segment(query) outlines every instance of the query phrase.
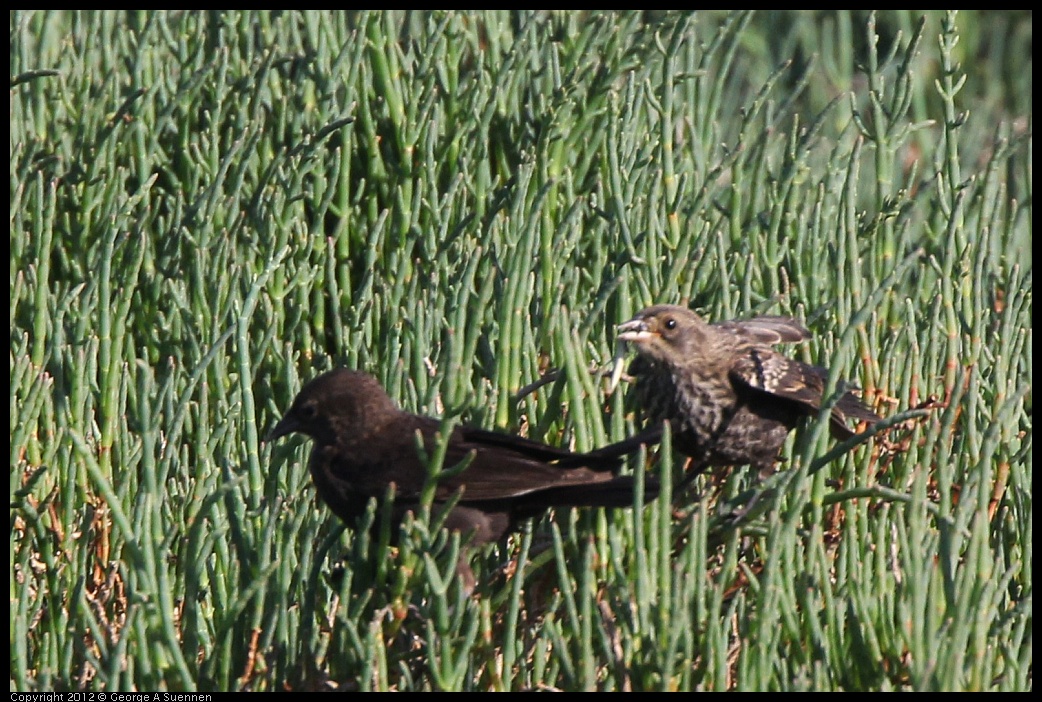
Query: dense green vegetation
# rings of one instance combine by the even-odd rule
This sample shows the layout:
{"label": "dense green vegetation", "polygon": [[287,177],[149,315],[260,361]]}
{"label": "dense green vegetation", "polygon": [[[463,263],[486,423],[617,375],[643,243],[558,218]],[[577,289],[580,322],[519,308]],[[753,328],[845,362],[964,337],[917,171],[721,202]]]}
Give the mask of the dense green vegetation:
{"label": "dense green vegetation", "polygon": [[[1030,690],[1032,681],[1031,318],[1031,13],[561,13],[77,12],[11,11],[11,617],[11,690],[461,689]],[[616,351],[614,326],[651,302],[687,303],[712,320],[766,313],[801,317],[816,339],[789,352],[857,382],[876,411],[896,418],[886,434],[835,455],[824,420],[796,432],[781,471],[763,484],[746,470],[707,478],[636,511],[561,511],[472,559],[482,584],[468,598],[451,578],[458,543],[417,523],[399,550],[344,529],[313,497],[303,441],[262,442],[303,381],[337,364],[371,371],[403,407],[586,450],[633,433],[633,409],[592,371],[608,368]],[[667,446],[631,461],[629,469],[678,475]],[[730,510],[756,491],[758,509],[736,522]],[[550,367],[563,369],[555,382],[517,398]]]}

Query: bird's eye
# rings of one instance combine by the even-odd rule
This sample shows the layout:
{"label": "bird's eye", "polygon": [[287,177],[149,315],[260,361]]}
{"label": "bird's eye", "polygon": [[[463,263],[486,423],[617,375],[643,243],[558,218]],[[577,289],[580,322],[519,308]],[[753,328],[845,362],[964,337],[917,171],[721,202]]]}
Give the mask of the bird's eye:
{"label": "bird's eye", "polygon": [[665,322],[664,327],[669,330],[672,330],[676,328],[677,324],[676,320],[673,318],[668,318]]}
{"label": "bird's eye", "polygon": [[317,409],[315,405],[308,403],[301,406],[300,410],[300,414],[304,420],[308,420],[313,419],[317,414]]}

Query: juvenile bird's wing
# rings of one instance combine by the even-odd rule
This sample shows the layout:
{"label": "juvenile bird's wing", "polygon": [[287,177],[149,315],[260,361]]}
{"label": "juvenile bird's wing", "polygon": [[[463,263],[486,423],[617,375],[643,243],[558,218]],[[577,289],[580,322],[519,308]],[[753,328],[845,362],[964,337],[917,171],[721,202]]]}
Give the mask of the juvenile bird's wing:
{"label": "juvenile bird's wing", "polygon": [[820,409],[824,384],[822,377],[813,367],[788,358],[768,348],[752,346],[736,357],[730,371],[731,382],[792,401],[804,406],[809,413]]}
{"label": "juvenile bird's wing", "polygon": [[799,342],[811,338],[810,332],[794,319],[780,316],[762,316],[744,320],[733,320],[720,322],[710,326],[720,329],[730,331],[750,341],[761,344],[771,345],[788,342]]}
{"label": "juvenile bird's wing", "polygon": [[[826,369],[806,364],[786,357],[766,348],[751,347],[737,358],[731,369],[730,376],[733,382],[794,402],[802,406],[808,414],[814,414],[821,410],[824,388],[828,373]],[[851,419],[873,423],[880,421],[880,417],[864,406],[858,398],[847,391],[833,407],[831,415],[831,432],[836,439],[846,439],[854,434],[846,424]]]}

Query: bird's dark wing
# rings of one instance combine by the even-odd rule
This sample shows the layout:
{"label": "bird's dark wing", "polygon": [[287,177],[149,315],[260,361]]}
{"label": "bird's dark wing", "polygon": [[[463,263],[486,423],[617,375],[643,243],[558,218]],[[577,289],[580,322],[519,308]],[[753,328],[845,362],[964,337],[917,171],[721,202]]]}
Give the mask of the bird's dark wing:
{"label": "bird's dark wing", "polygon": [[[587,485],[611,481],[620,461],[617,455],[592,455],[587,463],[579,463],[579,455],[518,437],[457,426],[449,441],[435,496],[435,500],[446,500],[463,487],[463,502],[505,500],[553,487]],[[350,483],[356,492],[381,497],[390,481],[395,483],[398,497],[407,500],[419,498],[427,476],[427,466],[416,450],[416,431],[422,435],[425,450],[430,456],[435,452],[440,421],[404,413],[367,444],[363,462],[362,451],[344,451],[345,460],[333,461],[333,468],[342,482]],[[452,470],[465,460],[470,461],[466,468],[458,472]]]}
{"label": "bird's dark wing", "polygon": [[494,447],[508,450],[523,456],[551,464],[560,469],[564,469],[583,466],[596,470],[612,471],[620,467],[622,458],[639,450],[641,446],[649,446],[661,442],[662,426],[651,426],[630,437],[585,453],[573,452],[509,434],[469,427],[460,427],[459,432],[465,441],[477,447]]}
{"label": "bird's dark wing", "polygon": [[617,456],[595,456],[586,464],[576,465],[579,455],[527,440],[493,433],[459,428],[454,435],[446,454],[445,468],[455,465],[473,453],[470,465],[461,474],[448,476],[439,483],[438,494],[447,497],[463,485],[464,491],[462,500],[466,502],[514,498],[552,488],[587,485],[608,482],[613,478],[613,471],[620,463]]}
{"label": "bird's dark wing", "polygon": [[719,329],[730,331],[750,341],[761,344],[771,345],[787,342],[799,342],[811,338],[810,332],[794,319],[780,316],[762,316],[744,320],[733,320],[721,322],[711,325]]}
{"label": "bird's dark wing", "polygon": [[582,465],[593,466],[595,461],[617,459],[635,452],[643,446],[649,446],[657,444],[662,441],[663,428],[661,423],[655,422],[634,435],[620,441],[602,447],[586,453],[575,453],[566,458],[559,460],[556,465],[565,467],[575,465]]}
{"label": "bird's dark wing", "polygon": [[[611,481],[587,485],[546,488],[526,495],[514,501],[512,509],[518,518],[537,516],[550,507],[627,507],[632,505],[636,482],[633,476],[614,477]],[[651,476],[646,476],[644,484],[644,498],[646,503],[652,501],[658,496],[660,489],[659,481]]]}
{"label": "bird's dark wing", "polygon": [[[826,369],[789,359],[769,349],[753,347],[738,357],[731,370],[732,381],[794,402],[804,407],[808,414],[814,414],[821,410],[824,388],[828,373]],[[870,410],[852,393],[846,392],[833,407],[831,415],[831,432],[835,439],[847,439],[855,433],[846,425],[850,419],[872,423],[878,422],[882,419]]]}
{"label": "bird's dark wing", "polygon": [[620,456],[636,450],[639,446],[634,446],[627,451],[623,450],[624,446],[614,452],[607,450],[598,451],[587,454],[580,454],[514,435],[477,428],[461,426],[456,430],[460,440],[471,447],[481,449],[500,449],[527,458],[564,467],[575,465],[585,465],[594,469],[613,470],[621,465]]}
{"label": "bird's dark wing", "polygon": [[739,385],[756,389],[797,403],[805,407],[809,413],[820,409],[824,384],[822,376],[811,366],[788,358],[768,348],[754,346],[747,349],[736,357],[730,371],[732,381]]}
{"label": "bird's dark wing", "polygon": [[[844,393],[833,407],[831,414],[831,434],[838,440],[843,440],[854,435],[847,423],[852,420],[873,424],[883,419],[866,407],[858,397],[849,391]],[[828,371],[821,367],[804,365],[804,370],[817,376],[823,389],[828,377]]]}
{"label": "bird's dark wing", "polygon": [[851,419],[862,421],[873,424],[882,420],[882,418],[867,407],[852,393],[848,392],[837,403],[833,411],[834,416],[837,412],[842,414],[844,420]]}

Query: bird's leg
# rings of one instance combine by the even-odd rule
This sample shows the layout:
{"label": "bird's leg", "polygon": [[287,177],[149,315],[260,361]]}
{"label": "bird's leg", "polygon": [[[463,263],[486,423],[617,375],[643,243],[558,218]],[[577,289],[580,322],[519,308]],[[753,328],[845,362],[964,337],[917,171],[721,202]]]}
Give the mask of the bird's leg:
{"label": "bird's leg", "polygon": [[685,488],[704,471],[707,466],[706,461],[696,462],[693,458],[688,458],[685,464],[683,472],[685,477],[674,487],[674,492],[678,493]]}
{"label": "bird's leg", "polygon": [[469,549],[465,548],[460,548],[459,554],[456,566],[456,571],[457,575],[460,579],[460,586],[464,594],[468,597],[473,594],[476,584],[476,579],[469,563]]}
{"label": "bird's leg", "polygon": [[[689,485],[704,471],[708,464],[704,461],[698,462],[688,456],[685,462],[682,472],[684,476],[675,486],[673,492],[674,498],[683,493],[685,488]],[[700,500],[697,498],[691,501],[686,501],[684,507],[678,506],[673,508],[673,516],[675,520],[684,520],[688,517]]]}

